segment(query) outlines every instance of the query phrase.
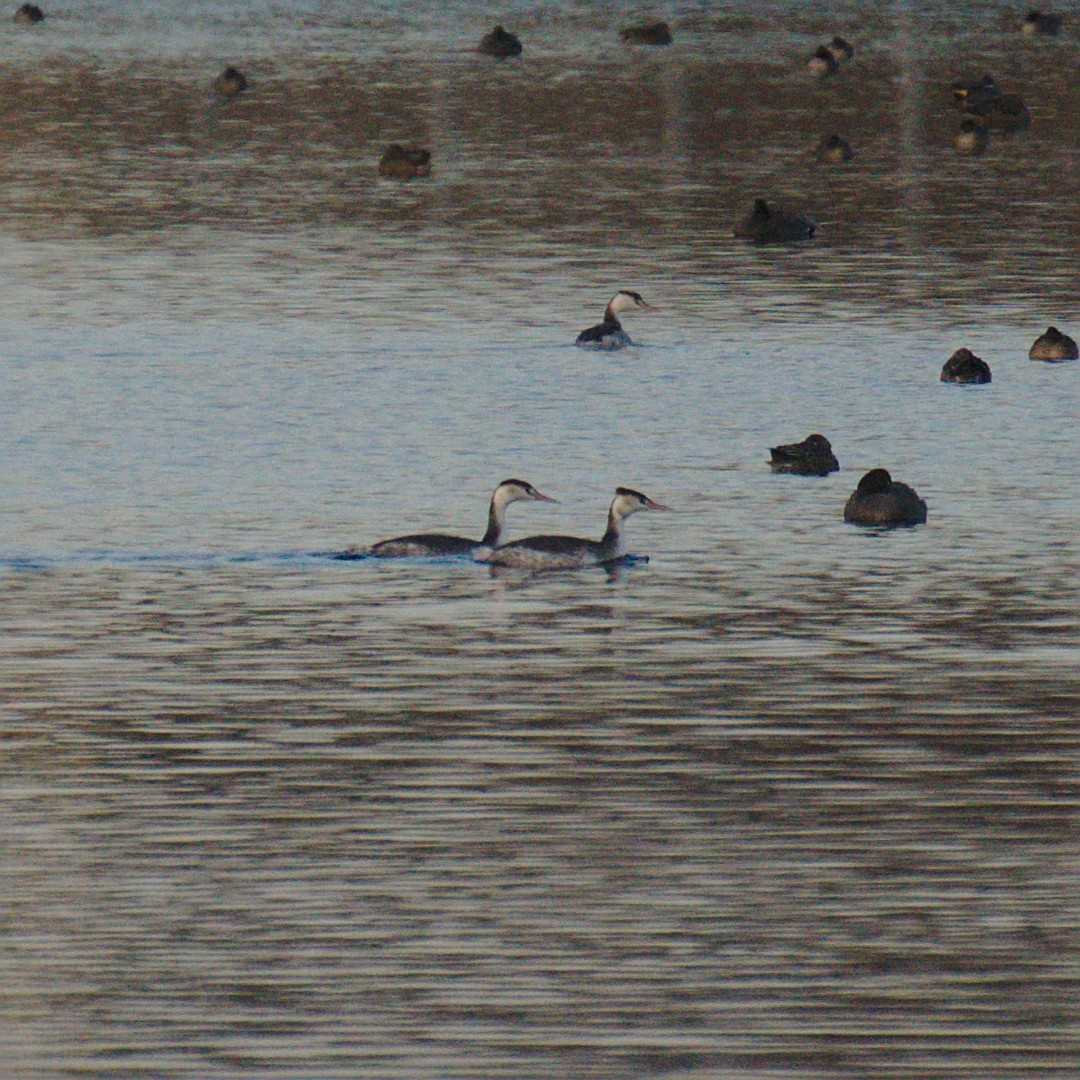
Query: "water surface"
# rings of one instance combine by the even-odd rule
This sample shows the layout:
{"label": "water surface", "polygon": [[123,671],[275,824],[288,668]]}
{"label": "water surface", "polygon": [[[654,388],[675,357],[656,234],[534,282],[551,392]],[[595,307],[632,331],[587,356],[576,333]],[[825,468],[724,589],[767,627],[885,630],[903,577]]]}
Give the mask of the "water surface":
{"label": "water surface", "polygon": [[[0,1047],[14,1077],[985,1077],[1074,1075],[1080,1044],[1077,1003],[1080,502],[1073,474],[1080,366],[1030,363],[1029,344],[1052,322],[1077,337],[1077,27],[1042,42],[1022,39],[1008,5],[668,6],[676,44],[656,53],[621,47],[616,31],[643,13],[617,7],[512,5],[496,16],[526,41],[522,61],[493,64],[469,51],[494,18],[464,4],[161,4],[130,10],[73,2],[35,28],[6,27],[0,429],[7,479],[0,507],[0,711],[4,715]],[[619,572],[531,575],[451,561],[337,561],[318,554],[422,528],[480,536],[492,487],[507,475],[524,477],[561,502],[511,507],[510,529],[599,536],[614,486],[631,485],[676,509],[629,520],[630,548],[650,559]],[[974,160],[955,155],[950,80],[987,71],[1030,104],[1033,126]],[[842,506],[864,471],[880,465],[917,489],[930,505],[925,527],[881,533],[843,525]],[[737,244],[730,227],[759,195],[808,211],[820,222],[813,243],[779,250]],[[570,345],[618,287],[639,289],[659,311],[625,319],[639,348],[598,356]],[[821,480],[769,474],[767,447],[815,432],[830,437],[842,470]],[[433,150],[433,177],[405,185],[378,179],[376,161],[388,141],[417,141]],[[839,31],[858,51],[835,80],[812,84],[802,67],[813,47]],[[939,368],[962,345],[992,365],[990,387],[943,386]],[[252,90],[222,107],[208,86],[227,62],[244,68]],[[856,146],[846,167],[816,163],[814,145],[835,130]]]}

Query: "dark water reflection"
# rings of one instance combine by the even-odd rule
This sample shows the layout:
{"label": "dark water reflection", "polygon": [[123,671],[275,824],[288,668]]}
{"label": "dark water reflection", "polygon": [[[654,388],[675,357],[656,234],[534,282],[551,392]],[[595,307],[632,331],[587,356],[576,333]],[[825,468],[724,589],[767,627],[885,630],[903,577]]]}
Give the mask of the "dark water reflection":
{"label": "dark water reflection", "polygon": [[[1050,320],[1076,334],[1078,93],[1074,28],[1054,42],[1021,41],[1012,8],[788,4],[669,12],[677,43],[656,55],[615,46],[622,13],[589,5],[509,10],[528,47],[522,62],[492,66],[465,51],[489,25],[470,8],[341,4],[117,11],[74,3],[31,36],[10,34],[1,178],[6,362],[0,374],[0,434],[8,476],[0,514],[1,912],[0,1052],[12,1077],[1073,1077],[1080,1059],[1076,818],[1080,793],[1080,502],[1073,476],[1078,369],[1030,364],[1025,349]],[[679,512],[634,518],[632,548],[652,558],[623,572],[524,576],[451,563],[340,562],[308,555],[422,526],[468,532],[502,475],[524,475],[563,501],[514,516],[513,531],[597,532],[614,483],[634,483]],[[973,160],[955,155],[951,78],[987,70],[1031,104],[1033,127]],[[927,527],[878,535],[843,526],[839,510],[863,470],[885,463],[929,500]],[[618,285],[641,286],[663,313],[631,328],[647,347],[598,363],[567,346]],[[761,193],[810,210],[821,224],[814,244],[776,251],[735,244],[730,224]],[[843,469],[822,481],[769,475],[766,447],[825,429]],[[416,139],[434,151],[431,181],[388,184],[374,170],[386,142]],[[839,31],[856,43],[856,60],[831,83],[808,83],[799,67],[815,43]],[[939,385],[935,373],[961,343],[990,360],[994,385],[970,391]],[[253,90],[225,107],[211,105],[208,84],[227,61],[245,67]],[[814,160],[817,139],[835,129],[854,143],[856,160],[839,169]]]}

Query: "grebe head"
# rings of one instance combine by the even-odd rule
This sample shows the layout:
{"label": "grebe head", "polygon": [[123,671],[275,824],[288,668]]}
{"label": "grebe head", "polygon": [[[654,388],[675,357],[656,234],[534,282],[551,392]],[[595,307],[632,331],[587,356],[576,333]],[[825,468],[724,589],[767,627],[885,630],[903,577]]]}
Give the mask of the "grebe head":
{"label": "grebe head", "polygon": [[808,436],[804,441],[804,445],[806,449],[817,453],[832,453],[832,448],[830,442],[826,437],[818,433],[815,433]]}
{"label": "grebe head", "polygon": [[649,306],[638,292],[627,290],[620,290],[612,298],[607,307],[606,315],[615,316],[622,312],[636,308],[648,308]]}
{"label": "grebe head", "polygon": [[866,473],[860,480],[857,487],[857,493],[862,496],[887,492],[892,487],[892,477],[886,469],[876,468]]}
{"label": "grebe head", "polygon": [[670,511],[671,507],[655,502],[636,490],[623,487],[617,487],[610,509],[610,515],[616,520],[621,520],[628,516],[641,510]]}
{"label": "grebe head", "polygon": [[555,503],[557,500],[542,493],[526,481],[511,478],[503,481],[497,486],[492,500],[502,506],[506,506],[513,502],[529,500]]}

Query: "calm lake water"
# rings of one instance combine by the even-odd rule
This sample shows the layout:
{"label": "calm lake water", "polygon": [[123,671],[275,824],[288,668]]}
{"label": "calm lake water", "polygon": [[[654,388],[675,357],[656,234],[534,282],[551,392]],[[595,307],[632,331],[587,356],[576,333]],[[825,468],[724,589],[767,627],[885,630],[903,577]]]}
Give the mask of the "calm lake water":
{"label": "calm lake water", "polygon": [[[0,505],[0,1055],[13,1078],[458,1078],[1075,1077],[1080,1053],[1080,492],[1076,472],[1080,364],[1032,364],[1026,351],[1050,323],[1080,337],[1080,87],[1075,16],[1057,38],[1022,38],[1016,5],[901,3],[594,5],[371,3],[71,3],[32,28],[0,23],[5,62],[0,189],[0,441],[7,477]],[[624,570],[532,575],[446,560],[338,561],[321,554],[423,528],[480,536],[492,487],[522,476],[561,502],[512,506],[510,530],[599,536],[615,485],[633,486],[675,509],[629,520],[630,550],[650,558]],[[1032,126],[973,159],[956,155],[950,81],[989,73],[1030,105]],[[842,507],[864,471],[879,465],[916,488],[930,507],[925,527],[888,532],[845,526]],[[748,247],[730,234],[757,196],[808,212],[820,223],[816,239],[795,247]],[[617,288],[638,289],[658,310],[625,317],[637,348],[605,356],[572,348]],[[842,469],[822,480],[770,474],[767,448],[817,431],[830,437]],[[431,148],[433,176],[407,184],[378,179],[377,158],[392,140]],[[939,383],[940,365],[963,345],[991,364],[993,384],[969,389]],[[668,18],[676,43],[654,53],[621,45],[617,30],[649,15]],[[499,64],[470,51],[497,18],[525,41],[522,59]],[[835,78],[813,82],[804,61],[836,32],[857,50]],[[209,83],[230,62],[252,83],[236,102],[213,103]],[[815,144],[836,130],[856,148],[848,165],[819,164]]]}

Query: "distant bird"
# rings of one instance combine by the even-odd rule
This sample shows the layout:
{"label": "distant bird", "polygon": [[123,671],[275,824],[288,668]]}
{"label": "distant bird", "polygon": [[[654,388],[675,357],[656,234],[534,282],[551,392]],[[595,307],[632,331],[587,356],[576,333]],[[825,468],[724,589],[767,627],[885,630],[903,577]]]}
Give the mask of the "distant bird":
{"label": "distant bird", "polygon": [[760,243],[777,243],[801,241],[812,238],[816,230],[816,223],[807,216],[795,213],[788,213],[779,208],[772,208],[762,197],[754,200],[754,208],[750,214],[735,224],[733,232],[736,237],[750,240]]}
{"label": "distant bird", "polygon": [[1005,132],[1014,132],[1024,130],[1030,126],[1031,118],[1030,111],[1019,96],[1014,94],[1002,94],[998,96],[974,101],[970,100],[964,106],[964,111],[978,118],[982,125],[989,129]]}
{"label": "distant bird", "polygon": [[1001,90],[992,75],[988,73],[978,80],[955,80],[952,84],[952,90],[955,101],[962,106],[966,103],[986,100],[1001,96]]}
{"label": "distant bird", "polygon": [[1052,362],[1079,359],[1080,355],[1076,341],[1051,325],[1033,344],[1029,352],[1029,359]]}
{"label": "distant bird", "polygon": [[626,28],[620,31],[621,40],[631,44],[654,46],[666,46],[671,44],[673,40],[670,28],[666,22],[659,21],[651,24]]}
{"label": "distant bird", "polygon": [[810,435],[801,442],[774,447],[770,449],[770,464],[774,472],[790,473],[800,475],[823,476],[839,469],[839,463],[833,452],[828,439],[822,435],[816,433]]}
{"label": "distant bird", "polygon": [[818,160],[830,163],[842,163],[851,160],[855,155],[849,142],[837,134],[833,134],[822,138],[817,147],[816,154]]}
{"label": "distant bird", "polygon": [[979,123],[986,128],[1006,132],[1013,132],[1025,129],[1031,124],[1030,112],[1020,97],[1015,94],[1004,94],[991,74],[987,74],[979,81],[956,80],[952,85],[954,98],[963,112],[978,119]]}
{"label": "distant bird", "polygon": [[860,480],[856,490],[849,498],[844,509],[844,521],[853,524],[873,526],[908,526],[924,523],[927,519],[927,505],[908,485],[893,481],[887,470],[876,468],[865,474]]}
{"label": "distant bird", "polygon": [[1021,24],[1021,31],[1026,35],[1042,35],[1055,36],[1059,33],[1062,23],[1062,16],[1051,13],[1043,13],[1036,10],[1030,10]]}
{"label": "distant bird", "polygon": [[13,20],[17,23],[27,25],[39,23],[44,19],[45,15],[41,8],[34,4],[29,3],[25,3],[16,10]]}
{"label": "distant bird", "polygon": [[248,83],[243,73],[233,66],[228,66],[214,81],[212,88],[215,94],[224,99],[233,99],[248,88]]}
{"label": "distant bird", "polygon": [[379,162],[378,169],[379,174],[386,177],[405,180],[429,176],[431,172],[431,151],[413,146],[407,147],[397,144],[391,144],[384,152]]}
{"label": "distant bird", "polygon": [[839,67],[837,59],[827,46],[819,46],[807,61],[807,69],[813,75],[820,78],[835,74]]}
{"label": "distant bird", "polygon": [[479,47],[479,52],[498,58],[506,58],[520,55],[522,51],[521,41],[513,34],[505,30],[502,25],[496,25],[492,31],[482,37]]}
{"label": "distant bird", "polygon": [[945,382],[971,384],[985,384],[991,382],[991,373],[989,365],[967,348],[962,348],[955,351],[943,367],[940,376],[940,381]]}
{"label": "distant bird", "polygon": [[957,151],[962,154],[976,156],[983,154],[989,145],[989,132],[980,122],[971,118],[966,118],[961,123],[960,128],[954,140],[954,144]]}
{"label": "distant bird", "polygon": [[846,40],[839,36],[834,36],[830,42],[825,46],[837,62],[838,64],[849,61],[854,57],[854,49]]}
{"label": "distant bird", "polygon": [[584,330],[577,336],[575,344],[580,347],[610,351],[616,350],[634,344],[623,329],[617,317],[620,313],[638,308],[648,308],[649,306],[639,293],[629,290],[620,290],[612,298],[606,306],[602,322]]}

